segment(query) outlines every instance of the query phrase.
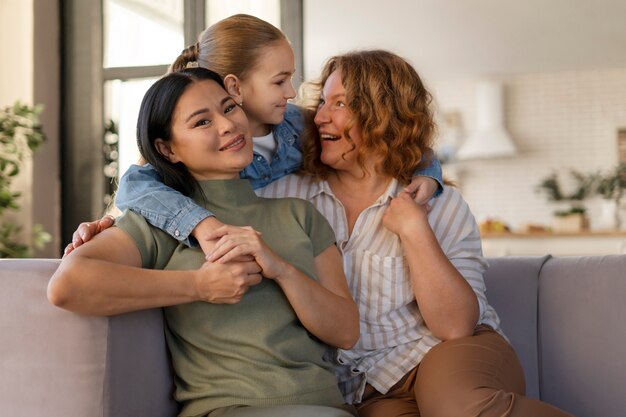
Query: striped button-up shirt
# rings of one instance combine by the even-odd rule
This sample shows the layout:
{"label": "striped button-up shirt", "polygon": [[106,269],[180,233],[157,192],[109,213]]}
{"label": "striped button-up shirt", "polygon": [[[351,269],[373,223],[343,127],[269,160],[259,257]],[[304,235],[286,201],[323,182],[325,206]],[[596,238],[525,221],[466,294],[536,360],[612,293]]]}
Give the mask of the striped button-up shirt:
{"label": "striped button-up shirt", "polygon": [[[386,393],[392,386],[419,363],[428,350],[440,342],[427,327],[422,317],[414,295],[408,268],[400,238],[382,225],[382,217],[391,199],[402,191],[403,187],[394,179],[380,197],[360,214],[350,236],[345,211],[326,181],[316,181],[308,177],[289,175],[258,191],[262,197],[298,197],[311,201],[328,220],[336,233],[337,245],[343,256],[344,268],[351,292],[359,308],[361,337],[351,350],[339,350],[332,354],[340,384],[347,401],[353,403],[360,402],[366,382],[382,393]],[[480,236],[474,217],[458,191],[445,186],[443,193],[429,202],[431,209],[428,215],[429,222],[444,252],[452,263],[472,287],[477,297],[480,309],[479,324],[486,324],[500,332],[499,319],[495,311],[486,301],[483,274],[487,266],[482,254]]]}

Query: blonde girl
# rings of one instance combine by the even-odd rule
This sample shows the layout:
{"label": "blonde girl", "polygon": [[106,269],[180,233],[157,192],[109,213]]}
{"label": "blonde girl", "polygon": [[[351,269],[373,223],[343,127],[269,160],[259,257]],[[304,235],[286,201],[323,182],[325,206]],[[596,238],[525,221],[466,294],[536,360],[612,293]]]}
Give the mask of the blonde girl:
{"label": "blonde girl", "polygon": [[[252,130],[254,153],[253,161],[239,174],[250,181],[255,190],[300,169],[302,162],[301,143],[305,140],[302,136],[306,128],[314,129],[312,122],[305,119],[302,109],[288,102],[297,95],[290,80],[295,71],[294,53],[285,35],[271,24],[253,16],[238,13],[209,27],[201,34],[197,43],[185,49],[172,65],[172,72],[191,66],[198,66],[210,69],[222,76],[227,91],[247,115]],[[197,241],[206,254],[212,251],[214,242],[202,238],[224,224],[209,211],[197,205],[190,199],[164,185],[161,177],[150,164],[143,166],[132,166],[121,179],[116,199],[117,206],[122,210],[130,209],[144,216],[149,223],[165,231],[178,240],[191,246]],[[426,203],[435,192],[439,193],[442,188],[441,168],[436,159],[432,158],[430,165],[416,170],[409,188],[418,203]],[[105,217],[101,221],[81,224],[66,249],[66,254],[86,241],[94,234],[112,225],[112,218]]]}

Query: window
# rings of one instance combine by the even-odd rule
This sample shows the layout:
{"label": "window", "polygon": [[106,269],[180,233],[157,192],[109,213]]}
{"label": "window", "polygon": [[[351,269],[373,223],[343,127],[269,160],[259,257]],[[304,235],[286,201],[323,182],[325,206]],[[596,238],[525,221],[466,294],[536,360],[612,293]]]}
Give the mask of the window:
{"label": "window", "polygon": [[68,241],[79,223],[101,217],[116,187],[116,177],[125,171],[129,165],[138,161],[139,155],[136,145],[135,130],[139,105],[147,88],[164,73],[185,46],[193,43],[205,27],[223,18],[236,13],[253,14],[281,28],[291,41],[296,54],[298,71],[293,80],[300,81],[302,33],[302,2],[296,0],[65,0],[62,2],[63,28],[63,106],[65,110],[62,125],[63,148],[62,197],[62,240]]}

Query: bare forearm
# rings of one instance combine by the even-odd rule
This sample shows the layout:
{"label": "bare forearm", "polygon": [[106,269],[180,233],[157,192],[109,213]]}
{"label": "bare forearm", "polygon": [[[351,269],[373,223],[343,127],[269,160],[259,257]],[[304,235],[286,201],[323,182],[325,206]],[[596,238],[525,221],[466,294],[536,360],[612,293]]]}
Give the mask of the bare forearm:
{"label": "bare forearm", "polygon": [[286,295],[303,325],[314,335],[329,345],[345,349],[351,348],[359,338],[359,326],[358,309],[352,300],[336,294],[317,283],[291,265],[286,265],[285,273],[275,279]]}
{"label": "bare forearm", "polygon": [[415,295],[422,315],[426,323],[435,336],[443,340],[458,338],[472,334],[477,322],[479,313],[478,301],[474,292],[469,284],[452,264],[442,250],[435,236],[432,231],[428,230],[422,233],[402,237],[402,242],[408,263]]}
{"label": "bare forearm", "polygon": [[198,300],[192,271],[163,271],[144,269],[81,256],[71,256],[63,262],[50,281],[48,292],[48,297],[53,304],[78,313],[94,315],[112,315],[149,308],[160,307],[191,302]]}

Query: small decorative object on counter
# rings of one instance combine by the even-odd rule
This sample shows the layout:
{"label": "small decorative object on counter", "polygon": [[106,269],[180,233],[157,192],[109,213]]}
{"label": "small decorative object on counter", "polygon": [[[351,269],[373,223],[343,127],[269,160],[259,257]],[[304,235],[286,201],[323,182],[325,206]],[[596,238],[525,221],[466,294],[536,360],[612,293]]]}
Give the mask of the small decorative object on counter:
{"label": "small decorative object on counter", "polygon": [[479,228],[481,235],[495,234],[502,233],[507,233],[511,232],[510,227],[503,221],[499,219],[495,218],[488,218],[480,222]]}
{"label": "small decorative object on counter", "polygon": [[586,209],[581,207],[573,207],[569,210],[563,211],[556,211],[554,214],[552,230],[556,233],[578,233],[589,229],[589,220],[586,214]]}
{"label": "small decorative object on counter", "polygon": [[536,187],[536,191],[547,196],[548,201],[553,202],[562,202],[569,203],[570,207],[567,209],[554,211],[552,230],[556,233],[577,233],[589,229],[589,220],[586,213],[586,209],[583,205],[583,201],[593,193],[593,177],[574,170],[570,170],[571,186],[569,192],[565,192],[556,173],[551,174],[540,182]]}

